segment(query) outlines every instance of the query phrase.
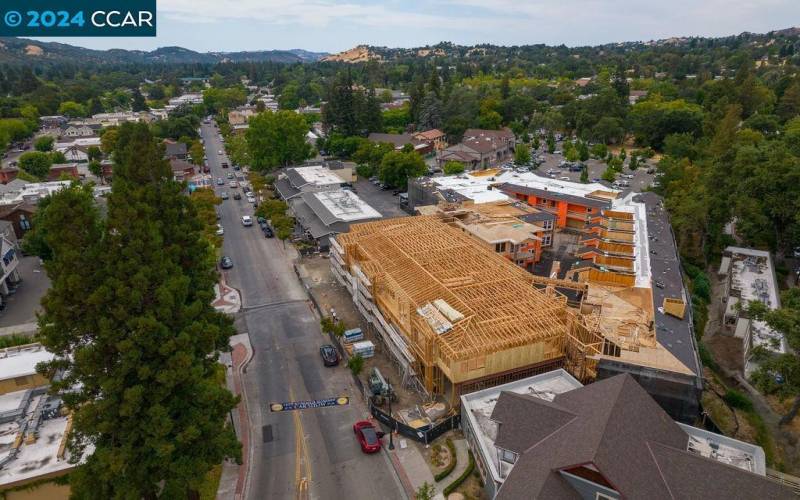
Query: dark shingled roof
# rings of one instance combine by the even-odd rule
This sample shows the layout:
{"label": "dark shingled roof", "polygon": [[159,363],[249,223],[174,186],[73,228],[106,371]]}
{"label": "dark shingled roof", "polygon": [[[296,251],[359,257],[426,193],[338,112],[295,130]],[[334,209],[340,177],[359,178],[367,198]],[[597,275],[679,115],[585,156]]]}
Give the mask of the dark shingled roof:
{"label": "dark shingled roof", "polygon": [[301,191],[293,186],[288,179],[284,178],[280,178],[274,182],[274,186],[283,200],[288,200],[293,197],[299,194]]}
{"label": "dark shingled roof", "polygon": [[560,499],[580,499],[580,494],[573,488],[560,472],[590,463],[623,498],[639,499],[730,498],[768,498],[772,499],[795,498],[790,490],[761,476],[686,451],[688,436],[627,373],[558,395],[550,402],[527,396],[501,394],[491,419],[500,421],[496,443],[523,450],[497,495],[498,500],[525,498]]}

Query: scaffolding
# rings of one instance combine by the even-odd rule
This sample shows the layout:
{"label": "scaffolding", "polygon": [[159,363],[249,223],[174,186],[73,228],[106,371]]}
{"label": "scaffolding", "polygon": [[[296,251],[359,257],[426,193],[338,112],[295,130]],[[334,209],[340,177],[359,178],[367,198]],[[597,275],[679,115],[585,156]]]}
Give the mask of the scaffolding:
{"label": "scaffolding", "polygon": [[400,335],[416,362],[415,372],[420,374],[426,391],[443,395],[447,381],[453,388],[468,381],[516,373],[540,364],[563,360],[579,378],[585,379],[594,373],[594,365],[602,347],[602,338],[585,326],[567,306],[566,296],[549,294],[535,288],[533,276],[435,216],[418,216],[352,225],[349,233],[339,235],[333,248],[335,265],[341,262],[340,270],[364,274],[360,282],[382,316]]}

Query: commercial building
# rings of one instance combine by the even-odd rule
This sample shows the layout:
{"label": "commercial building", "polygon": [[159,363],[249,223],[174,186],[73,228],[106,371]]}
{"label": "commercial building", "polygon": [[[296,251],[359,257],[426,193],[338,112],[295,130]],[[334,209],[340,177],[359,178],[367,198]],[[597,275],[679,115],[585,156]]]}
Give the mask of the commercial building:
{"label": "commercial building", "polygon": [[780,309],[780,300],[774,266],[770,253],[766,251],[729,246],[724,251],[719,273],[725,280],[725,305],[722,324],[726,330],[742,341],[744,373],[749,376],[758,366],[753,357],[753,349],[757,347],[776,355],[788,352],[787,342],[783,334],[772,329],[763,321],[750,318],[747,312],[747,307],[750,301],[762,302],[769,309]]}
{"label": "commercial building", "polygon": [[537,287],[555,288],[605,342],[597,367],[597,377],[606,378],[621,373],[630,373],[677,420],[692,422],[699,413],[699,395],[702,389],[702,380],[688,297],[683,285],[679,257],[667,214],[659,197],[653,193],[622,192],[598,183],[585,184],[546,178],[533,173],[498,169],[491,169],[455,176],[430,178],[409,181],[409,206],[416,207],[444,202],[483,205],[515,201],[552,215],[555,228],[551,246],[542,248],[542,255],[532,270]]}
{"label": "commercial building", "polygon": [[228,112],[228,121],[231,126],[243,125],[247,124],[250,117],[255,116],[258,112],[256,106],[242,106]]}
{"label": "commercial building", "polygon": [[332,190],[303,192],[300,196],[293,198],[289,204],[297,222],[303,230],[305,238],[312,241],[322,250],[328,249],[331,237],[337,234],[347,232],[353,223],[379,219],[382,217],[380,213],[362,200],[353,191],[342,189]]}
{"label": "commercial building", "polygon": [[754,498],[797,498],[790,489],[767,478],[764,452],[760,447],[673,421],[630,375],[624,374],[584,386],[561,369],[461,396],[462,428],[473,452],[489,498],[595,499]]}
{"label": "commercial building", "polygon": [[459,228],[435,216],[415,216],[353,225],[348,233],[339,235],[331,241],[330,261],[334,274],[351,293],[358,308],[400,366],[404,385],[414,386],[431,396],[443,395],[455,406],[461,394],[565,366],[578,378],[591,379],[596,375],[595,362],[603,341],[583,323],[582,318],[566,305],[566,297],[534,287],[534,277]]}
{"label": "commercial building", "polygon": [[72,418],[64,412],[60,398],[47,394],[48,379],[36,372],[36,364],[54,359],[39,343],[22,346],[0,350],[0,490],[14,489],[13,498],[23,500],[45,498],[58,500],[69,498],[69,487],[47,481],[65,475],[76,466],[70,459],[66,444]]}

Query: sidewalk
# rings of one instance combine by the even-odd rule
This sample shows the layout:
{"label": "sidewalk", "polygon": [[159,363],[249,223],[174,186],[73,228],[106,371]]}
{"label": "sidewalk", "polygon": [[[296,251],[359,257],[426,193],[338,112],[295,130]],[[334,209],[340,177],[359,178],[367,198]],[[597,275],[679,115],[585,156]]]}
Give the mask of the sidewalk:
{"label": "sidewalk", "polygon": [[211,305],[216,309],[224,313],[231,314],[237,313],[241,308],[241,297],[239,291],[226,285],[224,276],[220,276],[220,282],[214,286],[215,298]]}
{"label": "sidewalk", "polygon": [[395,444],[395,451],[389,451],[388,448],[384,448],[389,456],[394,467],[409,497],[413,499],[417,490],[426,482],[435,488],[436,492],[433,498],[436,500],[444,500],[444,496],[439,492],[447,484],[437,484],[423,455],[421,449],[422,445],[416,443],[411,440],[397,435],[394,440]]}
{"label": "sidewalk", "polygon": [[217,500],[240,500],[244,498],[250,460],[250,429],[242,378],[242,370],[252,357],[252,351],[247,335],[240,335],[231,336],[231,343],[233,350],[230,355],[230,360],[225,364],[229,367],[226,371],[226,383],[233,393],[241,398],[239,405],[231,414],[234,428],[239,439],[242,444],[242,465],[227,461],[223,465],[223,469],[217,494]]}

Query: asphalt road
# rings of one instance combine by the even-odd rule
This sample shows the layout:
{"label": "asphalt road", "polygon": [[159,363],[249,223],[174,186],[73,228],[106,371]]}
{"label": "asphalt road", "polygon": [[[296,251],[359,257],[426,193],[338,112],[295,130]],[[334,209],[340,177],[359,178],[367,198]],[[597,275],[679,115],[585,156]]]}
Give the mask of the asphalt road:
{"label": "asphalt road", "polygon": [[[215,186],[216,192],[227,191],[232,198],[223,202],[221,209],[224,238],[223,253],[233,259],[234,267],[226,273],[227,282],[242,292],[243,310],[236,319],[237,330],[249,335],[254,354],[245,374],[244,381],[253,438],[248,499],[310,498],[397,499],[406,497],[385,453],[366,455],[361,452],[352,432],[352,424],[368,415],[345,366],[327,368],[323,366],[317,349],[326,341],[320,331],[318,320],[292,268],[292,251],[276,238],[266,239],[257,225],[245,228],[241,223],[241,214],[253,215],[253,206],[245,200],[234,200],[226,179],[226,186]],[[293,412],[271,413],[269,402],[328,398],[343,395],[352,397],[349,406]],[[202,125],[202,135],[213,177],[226,177],[228,169],[222,169],[218,152],[223,146],[213,125]]]}

